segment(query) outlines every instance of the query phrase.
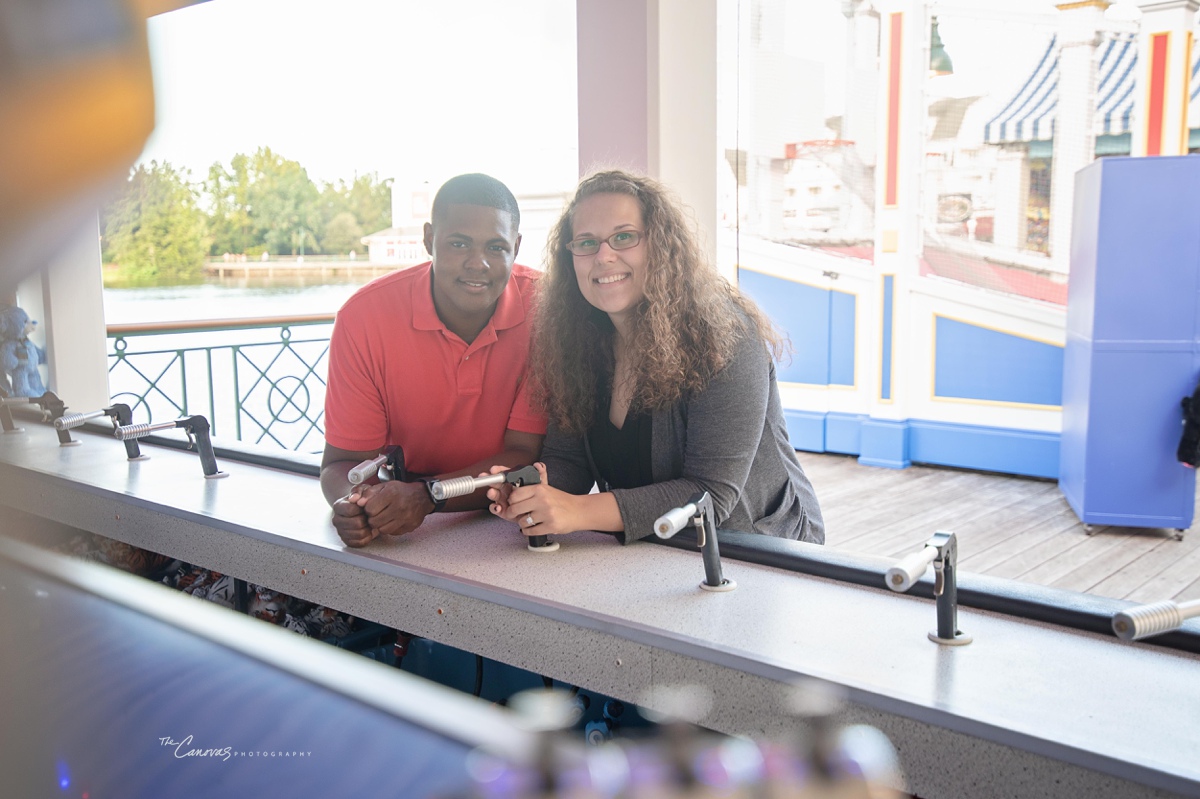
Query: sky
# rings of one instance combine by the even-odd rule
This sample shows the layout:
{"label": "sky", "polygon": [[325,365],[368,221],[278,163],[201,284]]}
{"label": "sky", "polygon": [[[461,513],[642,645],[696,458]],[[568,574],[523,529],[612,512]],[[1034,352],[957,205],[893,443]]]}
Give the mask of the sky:
{"label": "sky", "polygon": [[214,0],[150,19],[149,30],[158,120],[142,160],[166,160],[192,170],[194,180],[204,179],[211,164],[265,146],[302,164],[314,180],[330,182],[369,172],[421,180],[471,171],[489,171],[519,192],[573,184],[577,171],[576,141],[574,3],[568,0],[284,0]]}
{"label": "sky", "polygon": [[[577,126],[574,0],[212,0],[151,19],[149,33],[156,89],[157,125],[141,160],[164,160],[191,170],[193,180],[203,180],[210,164],[265,146],[302,164],[316,181],[331,182],[373,172],[402,181],[439,181],[459,172],[485,171],[505,181],[517,194],[568,189],[577,178]],[[1043,16],[1055,13],[1053,0],[944,0],[939,4],[940,32],[955,66],[954,87],[959,94],[987,94],[998,107],[1019,88],[1044,48],[1051,30]],[[841,114],[845,36],[840,0],[787,0],[786,47],[788,53],[824,63],[824,116]],[[1107,15],[1128,18],[1138,13],[1132,0],[1122,0]],[[984,21],[972,15],[973,8],[994,12]]]}

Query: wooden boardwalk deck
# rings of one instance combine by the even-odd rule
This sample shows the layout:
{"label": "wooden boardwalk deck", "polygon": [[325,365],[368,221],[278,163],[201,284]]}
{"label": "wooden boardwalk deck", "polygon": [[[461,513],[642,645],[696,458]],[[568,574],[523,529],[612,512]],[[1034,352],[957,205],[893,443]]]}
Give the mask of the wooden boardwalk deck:
{"label": "wooden boardwalk deck", "polygon": [[1054,481],[925,466],[894,470],[859,465],[855,457],[801,452],[797,453],[815,488],[827,524],[826,544],[834,548],[896,558],[915,550],[936,530],[954,531],[959,540],[959,565],[961,570],[1139,602],[1200,599],[1200,530],[1192,529],[1177,541],[1174,530],[1097,526],[1089,536]]}

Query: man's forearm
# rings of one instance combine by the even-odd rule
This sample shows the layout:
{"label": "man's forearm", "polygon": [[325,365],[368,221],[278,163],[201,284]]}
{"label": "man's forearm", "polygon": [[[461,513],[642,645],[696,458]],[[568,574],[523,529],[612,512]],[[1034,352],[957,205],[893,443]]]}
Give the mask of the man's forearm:
{"label": "man's forearm", "polygon": [[347,473],[358,464],[350,461],[334,461],[322,466],[320,473],[320,482],[322,491],[327,503],[331,506],[338,500],[348,495],[353,487]]}
{"label": "man's forearm", "polygon": [[[494,466],[500,465],[510,469],[527,465],[533,462],[540,452],[541,437],[507,430],[502,450],[464,467],[437,475],[440,480],[461,476],[474,477],[487,472]],[[343,450],[327,445],[320,473],[321,488],[326,501],[332,506],[340,499],[350,494],[355,487],[349,480],[349,472],[364,459],[373,456],[373,451],[357,451]],[[486,508],[488,504],[485,492],[479,491],[469,495],[448,500],[443,510],[454,512]],[[433,507],[433,499],[427,499],[428,505],[424,512],[428,513]]]}

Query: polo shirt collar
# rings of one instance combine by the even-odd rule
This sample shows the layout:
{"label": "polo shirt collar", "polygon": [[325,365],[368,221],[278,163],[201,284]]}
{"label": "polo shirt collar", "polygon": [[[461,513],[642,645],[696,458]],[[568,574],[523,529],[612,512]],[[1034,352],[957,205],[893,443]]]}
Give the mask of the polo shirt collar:
{"label": "polo shirt collar", "polygon": [[[413,325],[415,329],[426,330],[440,330],[450,333],[438,315],[432,298],[432,263],[428,262],[418,268],[424,272],[413,282],[411,304],[413,311]],[[492,317],[484,329],[502,330],[514,327],[522,323],[525,318],[525,310],[514,269],[498,302]]]}

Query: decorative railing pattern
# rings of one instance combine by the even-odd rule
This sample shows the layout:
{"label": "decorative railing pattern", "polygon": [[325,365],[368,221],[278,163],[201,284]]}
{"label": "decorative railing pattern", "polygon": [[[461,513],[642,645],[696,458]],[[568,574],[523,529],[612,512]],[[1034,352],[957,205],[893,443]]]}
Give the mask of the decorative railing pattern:
{"label": "decorative railing pattern", "polygon": [[114,325],[108,326],[110,391],[114,399],[131,405],[135,422],[164,421],[199,412],[209,418],[214,436],[306,452],[320,452],[324,443],[323,416],[332,314],[287,317]]}

